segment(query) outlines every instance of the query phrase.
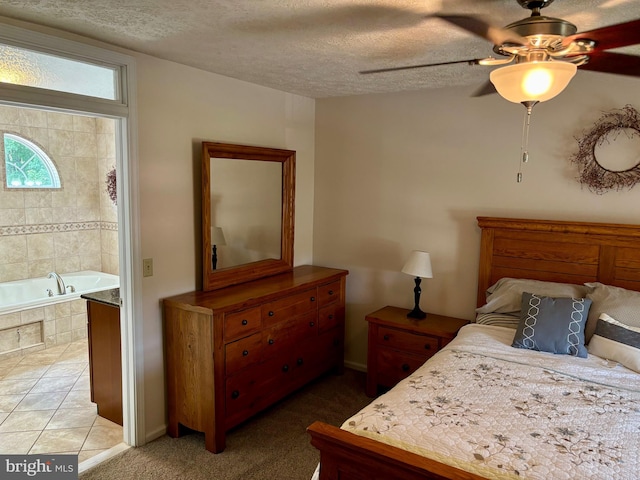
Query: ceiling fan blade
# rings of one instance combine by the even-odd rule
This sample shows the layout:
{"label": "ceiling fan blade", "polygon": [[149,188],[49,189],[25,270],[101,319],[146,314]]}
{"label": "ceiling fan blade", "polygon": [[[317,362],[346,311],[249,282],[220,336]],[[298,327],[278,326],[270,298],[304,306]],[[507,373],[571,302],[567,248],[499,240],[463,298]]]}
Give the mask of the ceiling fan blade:
{"label": "ceiling fan blade", "polygon": [[411,65],[405,66],[394,67],[375,69],[360,71],[359,74],[368,74],[388,72],[395,71],[407,70],[431,67],[448,65],[459,64],[465,63],[469,65],[479,65],[482,59],[472,59],[470,60],[464,60],[443,62],[426,64]]}
{"label": "ceiling fan blade", "polygon": [[497,93],[497,91],[494,86],[490,81],[488,81],[473,93],[472,97],[478,97],[485,96],[491,94]]}
{"label": "ceiling fan blade", "polygon": [[608,73],[640,77],[640,56],[628,55],[609,52],[596,52],[589,54],[589,61],[585,64],[580,66],[579,69]]}
{"label": "ceiling fan blade", "polygon": [[566,37],[563,42],[566,46],[573,41],[581,39],[588,39],[596,41],[596,50],[606,50],[633,45],[640,44],[640,18],[629,22],[613,25],[592,30],[578,33],[574,35]]}
{"label": "ceiling fan blade", "polygon": [[437,14],[428,16],[425,18],[439,18],[485,39],[490,41],[495,45],[501,45],[505,43],[512,43],[520,45],[528,45],[527,39],[510,31],[493,25],[479,17],[464,15],[447,15]]}

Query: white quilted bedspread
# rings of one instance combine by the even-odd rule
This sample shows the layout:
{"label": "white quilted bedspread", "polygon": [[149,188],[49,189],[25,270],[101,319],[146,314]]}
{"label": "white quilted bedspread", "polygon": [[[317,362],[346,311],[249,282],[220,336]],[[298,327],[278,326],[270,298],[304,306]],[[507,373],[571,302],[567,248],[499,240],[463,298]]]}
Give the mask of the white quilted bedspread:
{"label": "white quilted bedspread", "polygon": [[437,460],[489,478],[568,479],[640,479],[640,374],[592,355],[586,359],[517,349],[510,347],[515,331],[507,328],[473,324],[463,328],[456,339],[408,378],[345,422],[342,428]]}

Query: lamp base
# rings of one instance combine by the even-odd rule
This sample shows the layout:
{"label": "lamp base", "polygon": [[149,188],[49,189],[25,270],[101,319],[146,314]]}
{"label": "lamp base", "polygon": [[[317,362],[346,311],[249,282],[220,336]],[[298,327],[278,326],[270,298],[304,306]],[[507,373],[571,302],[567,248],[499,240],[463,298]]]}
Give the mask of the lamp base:
{"label": "lamp base", "polygon": [[426,318],[426,313],[422,311],[419,306],[420,302],[420,298],[421,290],[420,286],[421,282],[421,277],[415,277],[414,282],[415,282],[414,295],[414,307],[412,311],[407,314],[408,319],[409,318],[422,319]]}
{"label": "lamp base", "polygon": [[414,308],[412,311],[407,314],[407,318],[422,319],[426,318],[427,314],[419,309],[420,308]]}

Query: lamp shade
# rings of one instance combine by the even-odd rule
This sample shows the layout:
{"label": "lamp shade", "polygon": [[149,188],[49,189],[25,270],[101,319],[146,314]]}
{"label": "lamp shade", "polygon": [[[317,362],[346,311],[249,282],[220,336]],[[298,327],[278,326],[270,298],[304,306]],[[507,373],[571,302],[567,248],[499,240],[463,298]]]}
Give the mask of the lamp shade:
{"label": "lamp shade", "polygon": [[226,245],[226,243],[224,235],[221,227],[211,227],[211,244],[214,245]]}
{"label": "lamp shade", "polygon": [[543,61],[541,62],[528,62],[511,65],[493,70],[490,74],[490,79],[500,95],[507,100],[516,103],[531,101],[543,102],[552,99],[564,90],[577,71],[576,64],[560,61]]}
{"label": "lamp shade", "polygon": [[401,271],[404,273],[417,277],[426,278],[432,278],[432,270],[430,258],[430,254],[426,252],[413,250],[403,267]]}

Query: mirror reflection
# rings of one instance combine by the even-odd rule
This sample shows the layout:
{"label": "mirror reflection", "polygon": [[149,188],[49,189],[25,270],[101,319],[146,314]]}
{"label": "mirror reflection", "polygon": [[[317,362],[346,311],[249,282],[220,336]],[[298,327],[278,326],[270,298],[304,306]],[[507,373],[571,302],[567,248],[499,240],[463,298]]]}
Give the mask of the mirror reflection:
{"label": "mirror reflection", "polygon": [[278,162],[269,162],[254,160],[243,160],[224,158],[211,158],[210,180],[212,269],[217,270],[267,259],[281,259],[282,177],[282,164]]}

